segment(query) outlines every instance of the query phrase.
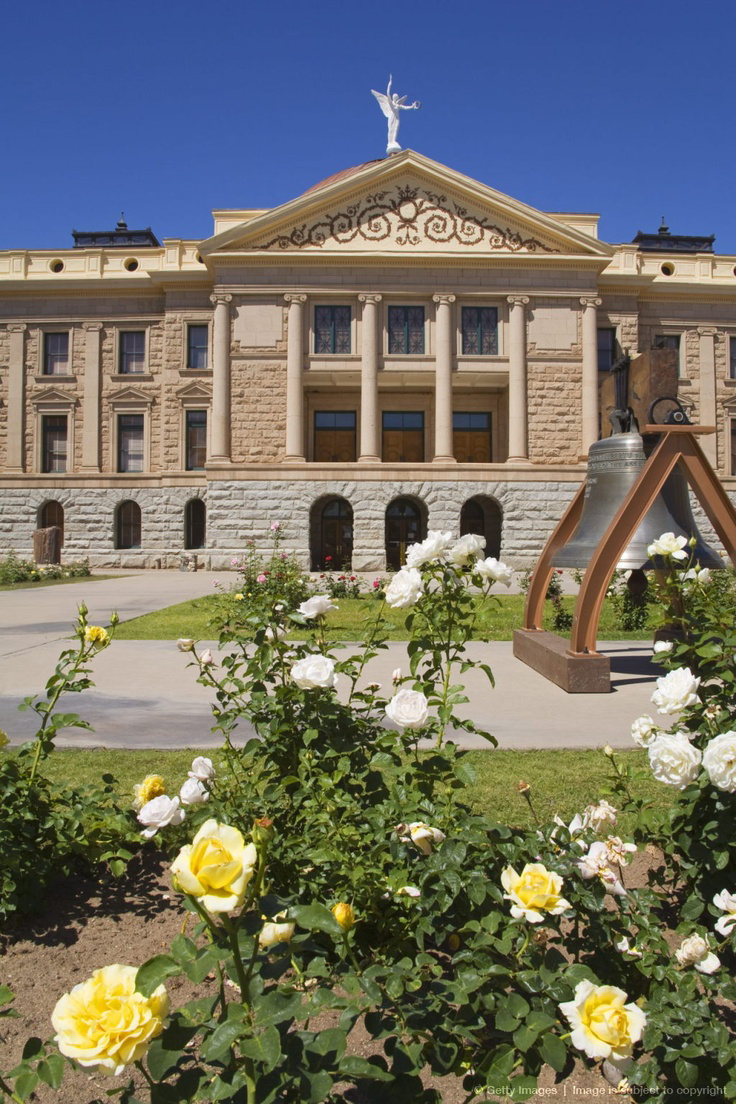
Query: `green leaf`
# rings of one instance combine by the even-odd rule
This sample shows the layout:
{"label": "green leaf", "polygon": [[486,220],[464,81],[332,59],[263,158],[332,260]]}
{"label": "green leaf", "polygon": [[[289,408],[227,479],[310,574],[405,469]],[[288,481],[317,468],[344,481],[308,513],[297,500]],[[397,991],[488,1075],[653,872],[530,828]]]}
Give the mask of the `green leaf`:
{"label": "green leaf", "polygon": [[320,1032],[310,1044],[308,1049],[313,1052],[322,1056],[334,1053],[339,1057],[343,1055],[346,1048],[346,1033],[336,1028],[329,1028]]}
{"label": "green leaf", "polygon": [[559,1073],[564,1069],[567,1059],[567,1050],[562,1040],[551,1032],[543,1036],[540,1046],[540,1051],[543,1059],[554,1070]]}
{"label": "green leaf", "polygon": [[241,1054],[263,1064],[264,1072],[269,1072],[275,1068],[281,1057],[281,1037],[276,1027],[270,1025],[260,1034],[250,1038],[242,1039],[239,1044]]}
{"label": "green leaf", "polygon": [[179,975],[182,971],[179,963],[169,955],[157,955],[146,961],[138,970],[136,976],[136,990],[140,992],[145,996],[151,996],[158,986],[162,984],[167,977]]}
{"label": "green leaf", "polygon": [[393,1075],[375,1062],[353,1055],[346,1055],[341,1059],[338,1069],[338,1074],[343,1077],[358,1079],[369,1079],[387,1082],[393,1080]]}
{"label": "green leaf", "polygon": [[688,1088],[694,1087],[697,1083],[698,1079],[698,1066],[681,1058],[675,1063],[675,1073],[681,1085]]}
{"label": "green leaf", "polygon": [[38,1084],[38,1077],[35,1070],[27,1069],[15,1078],[14,1087],[15,1092],[23,1101],[31,1094]]}
{"label": "green leaf", "polygon": [[43,1055],[44,1051],[43,1041],[37,1037],[30,1037],[25,1043],[22,1054],[22,1060],[27,1061]]}
{"label": "green leaf", "polygon": [[291,913],[299,926],[308,930],[318,930],[331,935],[336,938],[342,938],[343,932],[332,913],[324,906],[316,903],[307,906],[295,907]]}
{"label": "green leaf", "polygon": [[59,1088],[63,1080],[65,1064],[64,1060],[60,1054],[52,1053],[37,1065],[37,1072],[40,1079],[45,1083],[55,1090]]}
{"label": "green leaf", "polygon": [[210,1063],[222,1057],[232,1046],[244,1030],[243,1020],[228,1020],[218,1025],[204,1043],[201,1049],[202,1057]]}
{"label": "green leaf", "polygon": [[14,994],[10,988],[4,985],[0,984],[0,1005],[8,1003],[15,999]]}

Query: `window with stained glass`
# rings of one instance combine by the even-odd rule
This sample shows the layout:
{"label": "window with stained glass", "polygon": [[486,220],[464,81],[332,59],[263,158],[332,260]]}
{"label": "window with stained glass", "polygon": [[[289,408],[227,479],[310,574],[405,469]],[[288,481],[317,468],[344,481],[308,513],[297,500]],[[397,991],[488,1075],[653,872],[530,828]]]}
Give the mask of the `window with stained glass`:
{"label": "window with stained glass", "polygon": [[424,308],[419,306],[390,306],[388,310],[389,348],[389,354],[425,354],[425,341],[424,337],[425,321]]}
{"label": "window with stained glass", "polygon": [[315,354],[349,354],[351,350],[351,308],[347,306],[315,306]]}
{"label": "window with stained glass", "polygon": [[498,312],[496,307],[462,307],[462,354],[467,355],[498,355]]}

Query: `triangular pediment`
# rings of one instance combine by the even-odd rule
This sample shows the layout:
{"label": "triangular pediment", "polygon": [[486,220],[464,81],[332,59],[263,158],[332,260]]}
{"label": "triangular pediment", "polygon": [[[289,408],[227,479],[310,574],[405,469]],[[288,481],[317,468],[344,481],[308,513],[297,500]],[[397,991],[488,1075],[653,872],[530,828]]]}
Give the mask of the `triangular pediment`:
{"label": "triangular pediment", "polygon": [[212,397],[212,388],[206,384],[199,381],[192,381],[179,388],[176,393],[178,398],[183,401],[210,401]]}
{"label": "triangular pediment", "polygon": [[75,395],[71,394],[67,391],[52,387],[47,387],[33,395],[31,401],[35,406],[44,405],[62,405],[67,407],[77,405],[77,399]]}
{"label": "triangular pediment", "polygon": [[247,253],[253,255],[294,253],[304,255],[390,253],[403,256],[418,255],[498,256],[511,255],[549,256],[570,255],[609,260],[614,249],[558,218],[535,209],[409,150],[377,162],[373,162],[332,178],[290,202],[225,231],[200,244],[200,252],[214,260],[217,254]]}
{"label": "triangular pediment", "polygon": [[152,395],[132,386],[128,386],[110,393],[109,402],[114,407],[121,406],[151,406],[155,398]]}

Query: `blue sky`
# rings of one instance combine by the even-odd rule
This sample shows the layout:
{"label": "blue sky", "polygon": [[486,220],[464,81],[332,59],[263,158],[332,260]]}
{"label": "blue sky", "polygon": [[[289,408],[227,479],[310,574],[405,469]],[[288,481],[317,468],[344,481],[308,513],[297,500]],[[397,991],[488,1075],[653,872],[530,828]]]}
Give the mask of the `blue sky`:
{"label": "blue sky", "polygon": [[736,20],[734,0],[598,0],[516,0],[421,0],[375,4],[328,0],[265,2],[261,0],[128,0],[119,6],[103,0],[9,0],[3,11],[3,60],[0,72],[3,165],[0,174],[0,249],[68,247],[72,230],[109,229],[123,210],[130,228],[150,227],[160,237],[206,238],[212,231],[212,207],[276,207],[341,168],[385,155],[386,123],[369,89],[383,90],[392,71],[395,91],[422,102],[422,111],[403,114],[399,142],[544,211],[600,211],[600,236],[610,242],[628,241],[640,230],[655,232],[663,215],[674,234],[716,234],[716,251],[736,254],[733,46]]}

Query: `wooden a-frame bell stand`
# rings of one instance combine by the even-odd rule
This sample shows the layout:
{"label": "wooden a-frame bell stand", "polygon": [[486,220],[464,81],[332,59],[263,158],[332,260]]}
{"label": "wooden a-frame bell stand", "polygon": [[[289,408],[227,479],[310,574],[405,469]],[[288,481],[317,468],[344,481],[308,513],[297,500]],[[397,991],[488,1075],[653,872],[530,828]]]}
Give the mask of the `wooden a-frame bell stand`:
{"label": "wooden a-frame bell stand", "polygon": [[714,433],[715,427],[684,425],[646,425],[642,433],[660,435],[660,439],[597,546],[585,572],[576,603],[570,642],[541,628],[544,603],[556,553],[570,540],[581,518],[585,491],[584,481],[548,541],[532,575],[526,601],[523,628],[514,632],[513,654],[570,693],[610,693],[610,659],[596,651],[597,633],[604,598],[612,574],[627,545],[678,462],[732,562],[736,566],[736,511],[696,440],[696,436]]}

